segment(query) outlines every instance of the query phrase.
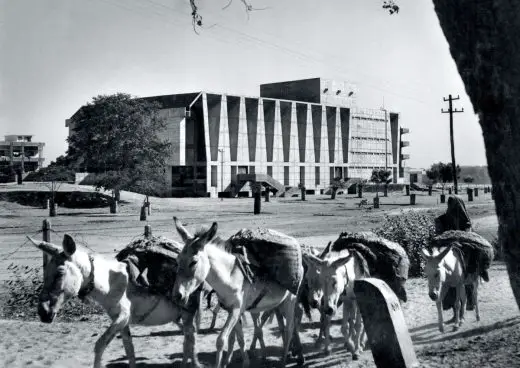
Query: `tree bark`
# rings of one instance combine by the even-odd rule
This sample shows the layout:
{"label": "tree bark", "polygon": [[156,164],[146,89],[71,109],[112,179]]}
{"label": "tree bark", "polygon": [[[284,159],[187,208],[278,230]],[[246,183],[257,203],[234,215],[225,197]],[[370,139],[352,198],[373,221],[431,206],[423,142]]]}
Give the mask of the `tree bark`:
{"label": "tree bark", "polygon": [[520,39],[520,2],[509,0],[433,0],[436,12],[449,45],[451,54],[456,64],[482,128],[490,177],[495,191],[495,206],[499,224],[499,237],[504,253],[512,289],[518,305],[520,306],[520,245],[517,239],[520,239],[520,162],[518,158],[520,154],[520,104]]}

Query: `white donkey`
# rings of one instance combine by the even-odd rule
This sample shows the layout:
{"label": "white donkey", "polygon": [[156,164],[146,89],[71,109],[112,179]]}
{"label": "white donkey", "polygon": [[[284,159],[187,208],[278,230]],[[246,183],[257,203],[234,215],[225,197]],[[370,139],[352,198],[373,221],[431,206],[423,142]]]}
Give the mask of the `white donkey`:
{"label": "white donkey", "polygon": [[352,353],[353,360],[358,360],[364,334],[362,318],[357,306],[354,291],[354,280],[367,276],[366,272],[358,260],[354,253],[347,250],[340,251],[332,251],[326,254],[323,259],[317,257],[308,253],[304,253],[304,261],[309,268],[313,268],[318,272],[320,279],[321,287],[324,293],[323,298],[324,302],[322,307],[324,316],[323,320],[324,326],[325,343],[324,352],[330,355],[330,328],[331,318],[336,314],[339,299],[343,297],[343,307],[342,332],[345,338],[344,345],[347,350]]}
{"label": "white donkey", "polygon": [[151,326],[174,322],[178,324],[181,317],[184,336],[184,355],[182,365],[186,366],[190,357],[195,367],[200,367],[195,346],[195,327],[194,318],[199,296],[194,293],[190,303],[195,309],[183,309],[162,295],[152,294],[128,281],[127,265],[114,259],[107,259],[98,254],[89,254],[77,248],[74,239],[66,233],[63,239],[62,249],[50,243],[29,239],[39,249],[52,257],[45,269],[44,284],[39,298],[38,313],[42,322],[51,323],[66,300],[74,296],[86,297],[100,304],[111,318],[112,323],[96,342],[95,349],[94,368],[100,368],[102,364],[102,356],[107,346],[116,335],[120,332],[130,368],[136,368],[136,360],[129,325],[136,324]]}
{"label": "white donkey", "polygon": [[[214,239],[217,229],[217,225],[215,221],[209,230],[198,232],[192,236],[174,216],[175,225],[185,244],[178,258],[179,267],[174,289],[174,295],[183,302],[187,301],[189,297],[198,287],[202,282],[207,281],[219,296],[219,300],[228,312],[228,317],[217,339],[216,345],[217,349],[216,364],[217,368],[227,365],[231,361],[233,337],[229,339],[234,329],[240,346],[244,367],[249,366],[249,358],[245,350],[245,343],[241,323],[237,323],[246,310],[253,314],[282,307],[283,315],[286,319],[284,346],[281,367],[285,367],[294,328],[298,297],[276,283],[265,280],[256,280],[250,283],[237,263],[237,257],[226,248],[226,242],[219,239]],[[223,352],[226,342],[230,346],[226,360],[223,363]],[[294,333],[296,344],[301,347],[298,334]],[[299,359],[299,365],[303,364],[304,357],[301,352]]]}
{"label": "white donkey", "polygon": [[456,288],[456,295],[454,307],[455,311],[455,323],[452,330],[457,331],[464,321],[464,312],[466,308],[467,297],[465,285],[470,285],[473,294],[468,296],[474,301],[476,316],[476,320],[480,321],[478,297],[479,273],[466,274],[464,271],[464,264],[462,254],[450,245],[441,250],[434,248],[431,255],[426,249],[422,249],[422,255],[426,262],[425,267],[425,273],[428,279],[429,293],[430,298],[437,303],[439,332],[444,332],[443,311],[442,303],[449,289],[452,287]]}

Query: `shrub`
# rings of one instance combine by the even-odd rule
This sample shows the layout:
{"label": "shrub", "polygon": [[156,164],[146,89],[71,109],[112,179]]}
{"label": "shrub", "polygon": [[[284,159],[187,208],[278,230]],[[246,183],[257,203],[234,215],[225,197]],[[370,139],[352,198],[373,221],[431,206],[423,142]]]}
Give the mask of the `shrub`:
{"label": "shrub", "polygon": [[408,255],[410,263],[409,277],[418,277],[423,275],[424,267],[424,262],[421,255],[422,248],[429,248],[432,239],[435,235],[434,216],[430,214],[426,214],[413,211],[407,211],[395,216],[386,215],[381,226],[373,230],[374,233],[390,240],[398,243],[404,248]]}
{"label": "shrub", "polygon": [[[16,265],[12,263],[6,268],[11,273],[8,280],[4,280],[4,289],[7,294],[3,297],[4,303],[0,314],[1,318],[10,319],[35,320],[38,319],[37,308],[40,292],[42,288],[43,271],[41,267],[35,267]],[[86,316],[104,313],[102,308],[96,304],[92,303],[83,303],[77,298],[70,298],[63,306],[59,312],[57,319],[61,321],[77,321]]]}

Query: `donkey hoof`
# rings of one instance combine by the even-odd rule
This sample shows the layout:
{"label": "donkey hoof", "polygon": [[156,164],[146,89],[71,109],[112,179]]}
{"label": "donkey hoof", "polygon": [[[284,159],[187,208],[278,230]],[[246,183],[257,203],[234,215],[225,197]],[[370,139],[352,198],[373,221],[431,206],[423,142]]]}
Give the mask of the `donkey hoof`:
{"label": "donkey hoof", "polygon": [[442,333],[446,332],[445,331],[444,327],[442,325],[440,328],[439,326],[439,331]]}
{"label": "donkey hoof", "polygon": [[352,358],[355,362],[356,361],[359,359],[359,354],[355,353],[353,353]]}
{"label": "donkey hoof", "polygon": [[452,329],[453,333],[454,332],[459,330],[459,326],[458,325],[454,325]]}
{"label": "donkey hoof", "polygon": [[330,356],[331,354],[331,352],[329,348],[328,347],[324,349],[324,352],[323,352],[325,356]]}

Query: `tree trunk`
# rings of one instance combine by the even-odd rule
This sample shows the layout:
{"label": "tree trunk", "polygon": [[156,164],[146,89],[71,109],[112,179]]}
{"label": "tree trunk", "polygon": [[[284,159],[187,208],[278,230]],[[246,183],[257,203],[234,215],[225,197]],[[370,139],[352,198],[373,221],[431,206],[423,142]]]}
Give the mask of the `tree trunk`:
{"label": "tree trunk", "polygon": [[335,200],[334,199],[336,198],[336,193],[338,189],[338,188],[333,187],[332,190],[331,195],[331,199]]}
{"label": "tree trunk", "polygon": [[49,217],[55,217],[57,215],[57,211],[56,204],[54,199],[54,195],[53,195],[50,200],[49,207]]}
{"label": "tree trunk", "polygon": [[503,248],[511,285],[518,305],[520,305],[520,227],[516,225],[520,222],[520,162],[518,158],[520,154],[520,119],[520,106],[517,102],[520,98],[520,32],[520,2],[508,0],[433,0],[440,24],[450,47],[451,54],[454,59],[482,128],[488,164],[488,169],[494,190],[495,205],[499,226],[499,238]]}

